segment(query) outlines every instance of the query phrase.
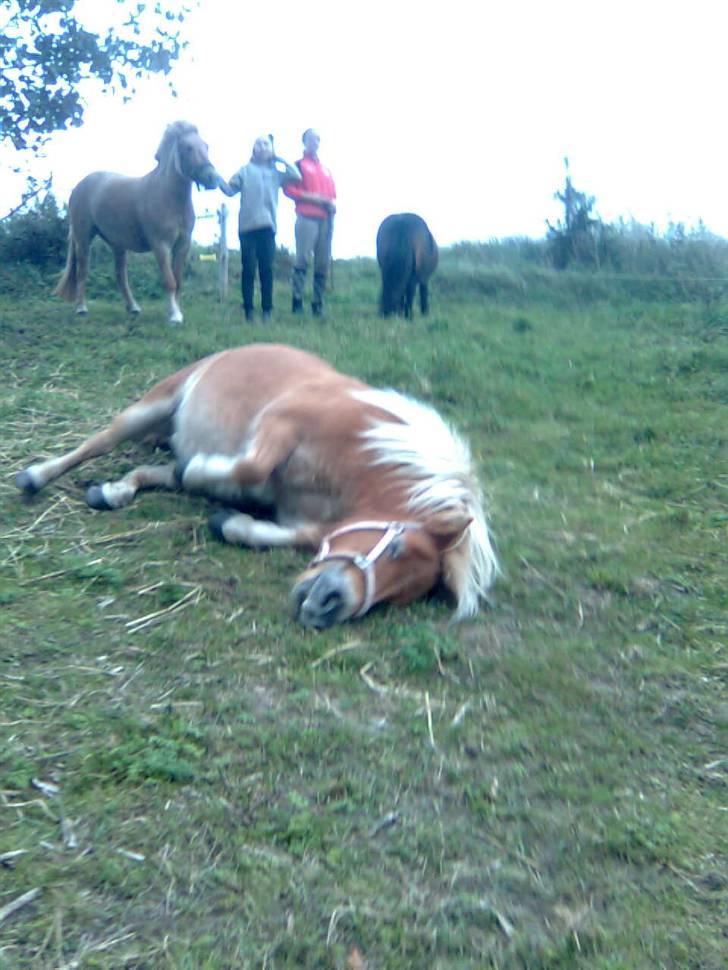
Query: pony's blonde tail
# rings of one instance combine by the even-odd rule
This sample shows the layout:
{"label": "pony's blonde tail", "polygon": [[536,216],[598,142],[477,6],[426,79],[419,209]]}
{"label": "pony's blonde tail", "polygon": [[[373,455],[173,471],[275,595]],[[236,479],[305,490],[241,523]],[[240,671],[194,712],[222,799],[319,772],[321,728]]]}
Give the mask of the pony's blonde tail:
{"label": "pony's blonde tail", "polygon": [[76,299],[77,287],[78,280],[77,275],[77,263],[75,242],[72,228],[69,228],[68,239],[68,251],[66,265],[62,275],[57,285],[54,290],[54,294],[72,302]]}

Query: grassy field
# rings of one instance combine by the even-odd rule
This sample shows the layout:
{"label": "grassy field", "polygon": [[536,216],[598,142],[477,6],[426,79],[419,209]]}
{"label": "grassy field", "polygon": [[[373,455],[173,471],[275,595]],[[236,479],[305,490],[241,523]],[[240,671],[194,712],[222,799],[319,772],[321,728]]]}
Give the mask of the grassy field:
{"label": "grassy field", "polygon": [[[723,968],[728,945],[727,782],[728,567],[726,434],[728,305],[720,296],[664,285],[480,265],[475,252],[444,254],[428,319],[382,321],[375,313],[377,274],[366,259],[339,264],[326,320],[290,317],[288,287],[279,280],[275,318],[269,327],[244,324],[235,287],[222,307],[214,298],[214,266],[197,263],[187,284],[184,327],[169,328],[155,285],[137,288],[144,315],[129,323],[120,301],[97,282],[87,320],[42,292],[0,299],[2,459],[0,491],[0,968],[334,968],[368,970]],[[161,376],[210,351],[263,338],[301,345],[377,386],[393,386],[433,403],[468,436],[481,469],[503,570],[491,608],[460,627],[449,625],[449,605],[437,600],[374,611],[363,620],[322,633],[305,632],[288,618],[288,587],[307,557],[290,549],[259,553],[221,546],[207,535],[208,502],[175,494],[147,494],[121,513],[94,513],[83,502],[83,483],[122,473],[145,452],[133,446],[74,472],[28,503],[14,490],[12,475],[31,461],[68,449]]]}

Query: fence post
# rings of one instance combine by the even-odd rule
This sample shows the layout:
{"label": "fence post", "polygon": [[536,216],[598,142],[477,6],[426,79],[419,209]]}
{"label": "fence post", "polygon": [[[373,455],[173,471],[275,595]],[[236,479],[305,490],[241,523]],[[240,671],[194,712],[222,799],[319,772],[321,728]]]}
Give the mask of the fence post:
{"label": "fence post", "polygon": [[225,203],[222,203],[218,212],[218,217],[220,232],[218,243],[218,294],[220,303],[224,302],[227,295],[228,283],[228,252],[226,227],[227,219],[227,207]]}

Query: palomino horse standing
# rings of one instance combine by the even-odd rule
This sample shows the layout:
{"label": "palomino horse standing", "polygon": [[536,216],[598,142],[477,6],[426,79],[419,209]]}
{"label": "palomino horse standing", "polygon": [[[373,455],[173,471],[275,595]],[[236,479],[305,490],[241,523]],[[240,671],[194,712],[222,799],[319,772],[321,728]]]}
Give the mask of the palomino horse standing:
{"label": "palomino horse standing", "polygon": [[389,215],[380,225],[376,240],[377,259],[380,267],[382,282],[380,311],[383,316],[401,313],[407,318],[412,318],[412,310],[415,291],[419,285],[420,307],[422,315],[427,314],[429,307],[428,281],[438,265],[438,249],[433,236],[424,220],[418,215],[411,213]]}
{"label": "palomino horse standing", "polygon": [[219,177],[208,156],[208,149],[194,125],[182,120],[167,126],[156,156],[158,163],[155,169],[142,177],[129,177],[104,171],[88,174],[72,191],[69,202],[69,241],[66,267],[55,292],[75,304],[77,313],[86,314],[85,289],[88,273],[90,243],[98,233],[109,245],[114,255],[117,282],[129,313],[138,314],[140,309],[129,288],[127,272],[127,251],[155,253],[169,300],[169,323],[182,323],[183,317],[178,302],[184,264],[189,248],[195,217],[191,196],[192,182],[210,189],[217,188]]}
{"label": "palomino horse standing", "polygon": [[[295,546],[319,551],[292,588],[295,614],[303,625],[320,629],[363,614],[379,600],[403,604],[427,593],[441,580],[456,602],[456,619],[473,615],[495,577],[497,565],[468,448],[433,409],[392,391],[373,389],[302,350],[275,344],[253,344],[211,355],[160,382],[101,431],[64,456],[33,464],[17,474],[16,485],[30,495],[83,461],[107,453],[123,441],[151,436],[169,442],[176,460],[162,466],[139,466],[117,481],[89,487],[85,500],[94,509],[117,509],[130,503],[139,489],[159,487],[202,493],[234,507],[211,518],[212,531],[224,541],[250,546]],[[254,517],[241,510],[254,504],[271,509],[271,520]]]}

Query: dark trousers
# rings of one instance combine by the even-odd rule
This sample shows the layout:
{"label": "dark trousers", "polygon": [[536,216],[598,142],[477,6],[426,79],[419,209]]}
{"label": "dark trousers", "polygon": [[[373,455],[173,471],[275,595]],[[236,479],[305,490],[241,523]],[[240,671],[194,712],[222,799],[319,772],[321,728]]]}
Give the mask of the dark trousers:
{"label": "dark trousers", "polygon": [[239,234],[242,270],[242,279],[241,284],[243,305],[246,313],[253,310],[254,287],[257,268],[260,279],[261,301],[263,313],[272,311],[273,281],[273,269],[275,253],[275,232],[270,228],[262,228],[245,232]]}

